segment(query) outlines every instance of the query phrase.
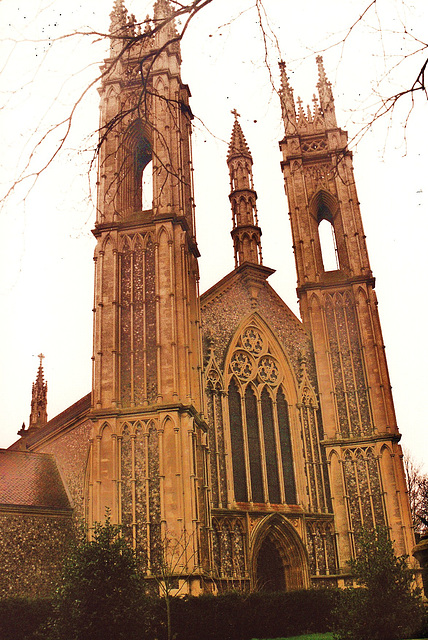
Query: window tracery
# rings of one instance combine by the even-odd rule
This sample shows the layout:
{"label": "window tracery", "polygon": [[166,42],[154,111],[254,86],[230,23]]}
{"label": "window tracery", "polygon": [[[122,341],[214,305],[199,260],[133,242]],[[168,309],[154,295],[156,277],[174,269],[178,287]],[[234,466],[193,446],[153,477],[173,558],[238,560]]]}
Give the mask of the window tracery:
{"label": "window tracery", "polygon": [[266,335],[254,324],[249,324],[240,334],[230,357],[226,372],[229,383],[227,388],[235,500],[241,502],[272,503],[276,504],[296,502],[295,483],[292,456],[288,406],[285,391],[282,384],[284,376],[279,360]]}

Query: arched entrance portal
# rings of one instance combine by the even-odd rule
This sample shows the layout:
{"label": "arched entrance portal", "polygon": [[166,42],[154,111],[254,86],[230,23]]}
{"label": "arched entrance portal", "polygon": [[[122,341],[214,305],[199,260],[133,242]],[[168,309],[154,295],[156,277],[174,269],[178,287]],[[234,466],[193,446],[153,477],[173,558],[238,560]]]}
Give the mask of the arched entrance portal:
{"label": "arched entrance portal", "polygon": [[281,591],[286,589],[285,574],[285,568],[280,554],[274,542],[268,535],[264,540],[262,544],[257,557],[256,580],[257,589],[261,591]]}
{"label": "arched entrance portal", "polygon": [[261,591],[274,591],[302,589],[309,587],[309,578],[307,554],[302,541],[295,529],[285,517],[276,514],[266,517],[257,527],[253,534],[252,555],[252,579],[254,588]]}

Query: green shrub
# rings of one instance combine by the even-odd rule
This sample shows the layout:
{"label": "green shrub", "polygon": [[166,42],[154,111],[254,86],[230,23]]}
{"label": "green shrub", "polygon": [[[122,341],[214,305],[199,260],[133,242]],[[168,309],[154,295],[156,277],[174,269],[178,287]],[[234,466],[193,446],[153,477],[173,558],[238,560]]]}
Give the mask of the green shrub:
{"label": "green shrub", "polygon": [[145,597],[134,554],[122,536],[120,526],[111,524],[108,515],[104,524],[95,524],[92,540],[88,541],[83,532],[81,538],[64,562],[62,577],[53,602],[53,614],[45,630],[45,637],[54,640],[126,640],[137,637],[141,630],[149,619],[147,602]]}
{"label": "green shrub", "polygon": [[[172,600],[172,624],[177,640],[250,640],[254,638],[268,638],[283,637],[302,634],[306,632],[326,631],[332,629],[332,612],[337,603],[337,590],[311,589],[306,591],[249,594],[233,593],[215,596],[190,597]],[[157,637],[161,640],[158,629],[155,629],[152,637]]]}
{"label": "green shrub", "polygon": [[[70,569],[65,576],[53,604],[49,601],[14,599],[0,601],[0,639],[5,640],[100,640],[115,640],[125,638],[135,640],[166,640],[167,634],[165,601],[160,598],[148,598],[134,579],[134,571],[125,558],[124,565],[113,563],[108,571],[114,572],[122,567],[126,573],[114,586],[108,578],[106,563],[110,564],[109,537],[100,536],[97,549],[79,545],[66,564]],[[249,594],[232,593],[215,596],[171,598],[172,627],[175,640],[249,640],[253,638],[272,638],[326,631],[332,628],[332,610],[337,605],[338,590],[312,590],[305,591]],[[90,554],[92,571],[78,567]],[[138,587],[132,593],[130,585]]]}
{"label": "green shrub", "polygon": [[405,556],[398,557],[394,555],[393,545],[385,528],[378,528],[374,530],[363,530],[357,539],[359,551],[357,558],[350,562],[351,570],[360,588],[346,590],[342,593],[335,611],[335,621],[336,637],[340,640],[395,640],[408,637],[421,626],[423,610],[419,595],[412,587],[412,571],[408,568]]}

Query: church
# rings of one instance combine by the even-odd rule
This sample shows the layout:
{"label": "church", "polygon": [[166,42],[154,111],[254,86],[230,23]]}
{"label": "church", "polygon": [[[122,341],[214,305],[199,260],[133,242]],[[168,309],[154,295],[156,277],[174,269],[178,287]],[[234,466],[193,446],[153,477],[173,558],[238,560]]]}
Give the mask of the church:
{"label": "church", "polygon": [[[143,31],[121,0],[115,0],[110,27],[110,57],[105,61],[101,78],[95,254],[92,391],[56,417],[47,421],[47,388],[41,359],[32,394],[30,423],[10,449],[0,451],[1,595],[48,595],[58,575],[60,564],[76,526],[83,523],[89,531],[109,513],[112,522],[120,524],[148,581],[165,572],[175,575],[180,593],[224,592],[229,589],[288,590],[353,584],[347,562],[356,555],[359,530],[386,525],[398,555],[412,553],[414,540],[400,445],[376,298],[346,132],[337,125],[332,87],[318,56],[318,96],[309,109],[296,102],[282,61],[280,97],[284,130],[281,167],[287,198],[291,225],[301,319],[297,318],[268,282],[273,270],[263,264],[252,156],[236,111],[227,157],[235,268],[200,295],[193,187],[191,90],[182,82],[180,45],[169,0],[156,0],[153,18]],[[337,268],[327,266],[321,226],[327,226],[333,239]]]}

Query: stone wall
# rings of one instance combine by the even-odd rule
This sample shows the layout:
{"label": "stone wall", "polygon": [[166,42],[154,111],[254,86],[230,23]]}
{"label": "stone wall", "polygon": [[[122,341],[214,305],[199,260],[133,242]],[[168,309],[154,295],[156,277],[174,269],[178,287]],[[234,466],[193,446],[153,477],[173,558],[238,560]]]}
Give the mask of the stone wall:
{"label": "stone wall", "polygon": [[73,536],[73,528],[71,515],[56,515],[45,513],[3,512],[0,515],[0,597],[14,596],[43,597],[49,596],[53,592],[60,574],[61,564],[66,554]]}
{"label": "stone wall", "polygon": [[84,491],[85,473],[87,458],[89,450],[90,439],[92,424],[89,418],[74,428],[38,448],[37,451],[54,455],[66,487],[71,498],[75,517],[79,522],[84,522]]}

